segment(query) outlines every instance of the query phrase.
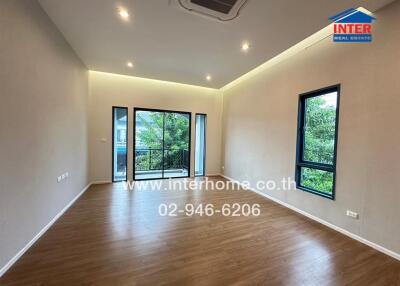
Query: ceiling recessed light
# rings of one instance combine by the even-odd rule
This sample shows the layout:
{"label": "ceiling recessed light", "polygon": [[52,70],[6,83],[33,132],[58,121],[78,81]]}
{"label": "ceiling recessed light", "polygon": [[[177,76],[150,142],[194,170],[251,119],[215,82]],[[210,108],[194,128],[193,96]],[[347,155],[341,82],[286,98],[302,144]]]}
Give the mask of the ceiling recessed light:
{"label": "ceiling recessed light", "polygon": [[249,50],[250,46],[251,45],[247,42],[245,42],[243,43],[241,49],[242,47],[242,51],[246,51],[245,52]]}
{"label": "ceiling recessed light", "polygon": [[119,9],[118,13],[123,20],[128,20],[129,18],[129,13],[126,9],[122,8],[119,8]]}
{"label": "ceiling recessed light", "polygon": [[127,65],[129,68],[133,68],[133,63],[129,61],[128,63],[127,61]]}
{"label": "ceiling recessed light", "polygon": [[212,78],[211,75],[207,75],[206,78],[207,81],[211,81]]}

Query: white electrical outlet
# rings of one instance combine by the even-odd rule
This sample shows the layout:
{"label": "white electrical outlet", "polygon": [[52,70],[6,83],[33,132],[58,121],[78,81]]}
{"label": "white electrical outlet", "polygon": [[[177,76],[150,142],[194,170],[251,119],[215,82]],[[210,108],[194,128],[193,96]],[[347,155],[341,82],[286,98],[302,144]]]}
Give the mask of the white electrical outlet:
{"label": "white electrical outlet", "polygon": [[347,209],[346,215],[352,218],[356,219],[360,218],[359,217],[358,213],[348,210]]}

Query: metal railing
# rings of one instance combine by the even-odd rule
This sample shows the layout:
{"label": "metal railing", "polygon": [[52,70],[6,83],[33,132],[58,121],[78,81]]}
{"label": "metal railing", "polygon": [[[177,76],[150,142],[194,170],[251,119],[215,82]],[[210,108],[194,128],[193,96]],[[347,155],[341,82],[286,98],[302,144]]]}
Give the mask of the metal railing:
{"label": "metal railing", "polygon": [[189,170],[189,154],[188,150],[184,149],[173,149],[151,148],[140,148],[135,150],[135,171],[149,171],[160,170],[183,169]]}

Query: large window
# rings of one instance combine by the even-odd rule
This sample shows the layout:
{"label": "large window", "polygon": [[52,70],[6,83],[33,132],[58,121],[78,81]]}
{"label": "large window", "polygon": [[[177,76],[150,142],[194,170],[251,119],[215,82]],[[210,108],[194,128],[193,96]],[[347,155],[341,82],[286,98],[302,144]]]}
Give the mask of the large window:
{"label": "large window", "polygon": [[195,176],[205,176],[205,169],[206,135],[206,114],[196,114],[195,121]]}
{"label": "large window", "polygon": [[134,180],[158,179],[165,178],[190,177],[190,143],[191,121],[191,113],[185,112],[158,110],[152,109],[134,108],[134,115]]}
{"label": "large window", "polygon": [[112,178],[114,182],[127,180],[127,126],[128,112],[128,108],[124,107],[112,107],[112,123],[113,128],[112,141]]}
{"label": "large window", "polygon": [[339,109],[340,86],[338,85],[300,95],[299,104],[298,132],[297,139],[296,181],[297,188],[329,198],[334,200],[335,192],[336,166],[337,140]]}

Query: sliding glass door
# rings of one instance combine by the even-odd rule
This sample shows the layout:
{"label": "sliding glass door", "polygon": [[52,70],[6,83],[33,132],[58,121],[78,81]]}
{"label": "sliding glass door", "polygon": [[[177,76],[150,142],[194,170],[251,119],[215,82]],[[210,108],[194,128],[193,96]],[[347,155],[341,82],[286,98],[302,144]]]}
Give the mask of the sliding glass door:
{"label": "sliding glass door", "polygon": [[135,151],[134,149],[135,158],[134,179],[154,179],[163,177],[163,136],[164,116],[163,112],[139,110],[135,110],[134,116],[135,124]]}
{"label": "sliding glass door", "polygon": [[190,176],[190,136],[191,114],[186,112],[182,112],[148,109],[134,108],[134,132],[135,136],[134,145],[134,179],[139,180],[169,178],[186,177]]}
{"label": "sliding glass door", "polygon": [[114,182],[119,181],[127,181],[127,131],[128,108],[124,107],[113,107],[112,110],[112,133],[113,131],[112,140],[112,179]]}
{"label": "sliding glass door", "polygon": [[205,176],[205,161],[206,139],[206,114],[196,114],[195,121],[195,176]]}
{"label": "sliding glass door", "polygon": [[190,144],[190,113],[164,112],[164,177],[168,178],[173,177],[189,177]]}

